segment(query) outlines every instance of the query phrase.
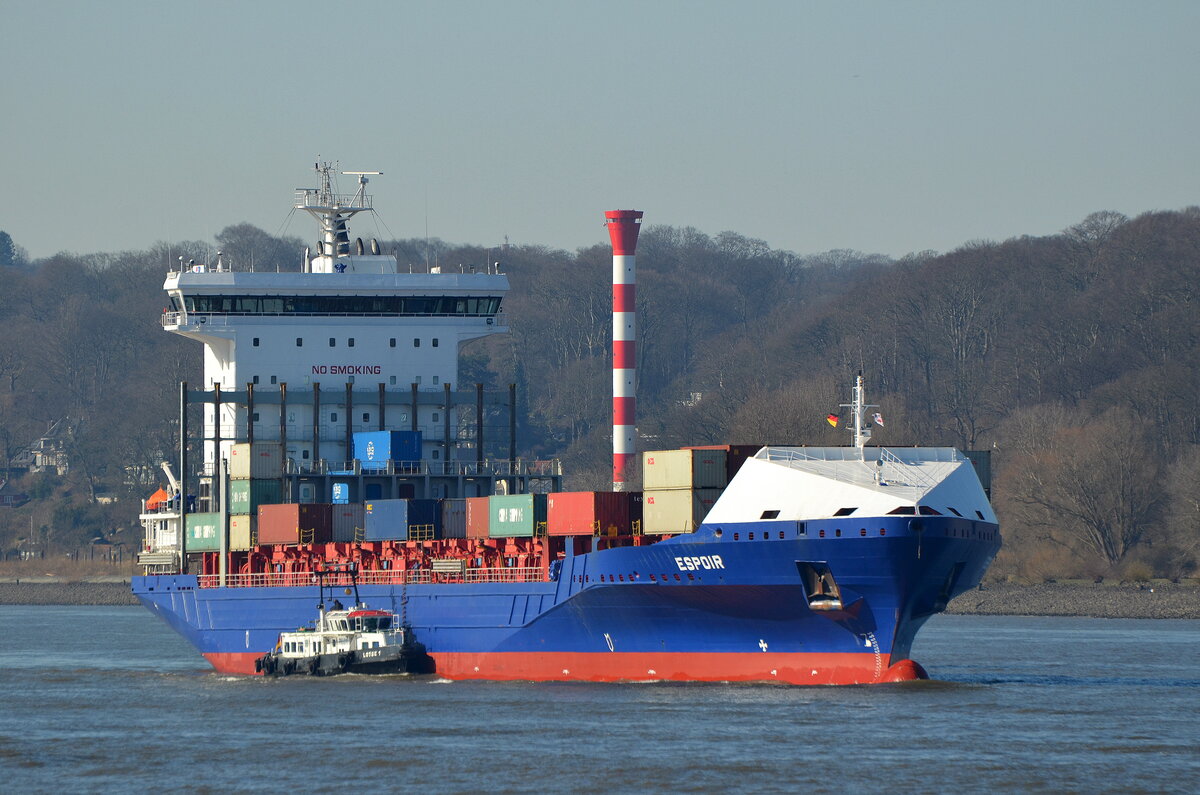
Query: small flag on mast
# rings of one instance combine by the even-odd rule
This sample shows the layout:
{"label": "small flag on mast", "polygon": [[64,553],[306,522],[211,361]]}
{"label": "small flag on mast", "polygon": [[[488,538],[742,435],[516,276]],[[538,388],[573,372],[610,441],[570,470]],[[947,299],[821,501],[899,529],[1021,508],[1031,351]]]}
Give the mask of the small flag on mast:
{"label": "small flag on mast", "polygon": [[831,426],[837,428],[839,421],[839,416],[835,414],[829,414],[826,418],[826,420]]}
{"label": "small flag on mast", "polygon": [[873,419],[874,423],[880,427],[884,427],[884,422],[882,417],[880,413],[873,413]]}

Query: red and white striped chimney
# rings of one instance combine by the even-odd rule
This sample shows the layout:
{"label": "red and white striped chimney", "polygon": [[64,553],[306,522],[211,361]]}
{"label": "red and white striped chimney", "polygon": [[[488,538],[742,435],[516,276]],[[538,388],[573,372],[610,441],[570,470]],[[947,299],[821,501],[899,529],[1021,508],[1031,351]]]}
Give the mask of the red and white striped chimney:
{"label": "red and white striped chimney", "polygon": [[613,248],[613,491],[625,491],[624,474],[626,466],[635,453],[636,316],[635,303],[636,278],[635,253],[642,211],[628,210],[606,211],[606,221]]}

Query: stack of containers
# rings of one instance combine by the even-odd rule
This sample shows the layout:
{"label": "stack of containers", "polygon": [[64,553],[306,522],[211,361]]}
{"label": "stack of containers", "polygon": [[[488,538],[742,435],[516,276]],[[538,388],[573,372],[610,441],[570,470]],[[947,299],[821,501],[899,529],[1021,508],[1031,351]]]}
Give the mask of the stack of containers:
{"label": "stack of containers", "polygon": [[656,535],[694,532],[718,498],[728,481],[727,466],[728,455],[724,449],[684,449],[667,451],[648,451],[643,454],[643,533]]}
{"label": "stack of containers", "polygon": [[547,534],[551,536],[590,535],[614,536],[630,534],[635,497],[640,498],[640,494],[632,492],[568,492],[552,493],[547,496]]}
{"label": "stack of containers", "polygon": [[476,497],[474,498],[466,498],[466,538],[489,538],[489,497]]}
{"label": "stack of containers", "polygon": [[332,506],[328,504],[302,503],[259,505],[257,521],[258,544],[281,544],[285,545],[329,543],[333,541]]}
{"label": "stack of containers", "polygon": [[256,515],[260,505],[277,503],[281,500],[282,446],[278,443],[238,443],[231,447],[229,459],[229,480],[227,509],[230,516],[229,527],[230,536],[229,549],[234,550],[248,550],[257,544],[256,525]]}
{"label": "stack of containers", "polygon": [[417,431],[390,431],[357,432],[353,434],[353,444],[354,458],[359,461],[363,472],[386,471],[389,460],[397,462],[397,467],[402,469],[404,464],[410,464],[421,461],[421,433]]}
{"label": "stack of containers", "polygon": [[386,500],[373,500],[364,504],[364,535],[366,541],[401,540],[428,540],[436,537],[441,517],[438,501],[431,499],[390,499]]}
{"label": "stack of containers", "polygon": [[545,525],[547,498],[545,494],[519,494],[515,495],[495,495],[488,498],[489,504],[488,515],[489,525],[488,529],[489,537],[498,538],[521,537],[531,537],[539,533],[539,529]]}

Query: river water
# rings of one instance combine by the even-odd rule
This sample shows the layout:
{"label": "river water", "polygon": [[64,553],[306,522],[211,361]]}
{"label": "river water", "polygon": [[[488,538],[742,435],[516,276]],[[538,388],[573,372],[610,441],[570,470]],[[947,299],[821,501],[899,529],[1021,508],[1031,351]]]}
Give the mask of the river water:
{"label": "river water", "polygon": [[1200,622],[1009,617],[937,616],[919,633],[913,654],[935,681],[874,687],[806,688],[773,685],[453,683],[434,678],[359,677],[271,680],[215,675],[184,641],[140,607],[0,607],[0,788],[9,792],[90,792],[167,790],[304,792],[430,790],[436,792],[512,791],[966,792],[1197,792],[1200,784]]}

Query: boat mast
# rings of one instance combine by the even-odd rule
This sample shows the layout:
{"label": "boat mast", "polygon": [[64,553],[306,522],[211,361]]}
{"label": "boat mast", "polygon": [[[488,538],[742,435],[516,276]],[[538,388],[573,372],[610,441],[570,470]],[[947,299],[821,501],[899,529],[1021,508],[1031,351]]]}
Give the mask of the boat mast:
{"label": "boat mast", "polygon": [[861,456],[865,455],[863,451],[866,443],[871,437],[871,430],[865,424],[865,414],[867,409],[880,407],[878,405],[865,403],[864,379],[860,370],[854,386],[851,404],[840,404],[840,406],[851,410],[853,419],[849,426],[852,437],[852,443],[859,451]]}
{"label": "boat mast", "polygon": [[331,272],[336,261],[351,254],[348,227],[348,220],[359,212],[374,212],[372,198],[365,193],[369,176],[380,175],[381,171],[342,171],[343,175],[358,176],[358,191],[351,196],[336,193],[333,179],[335,166],[332,162],[319,162],[313,165],[319,177],[319,188],[297,188],[295,208],[305,210],[317,221],[320,230],[318,244],[317,259],[328,258],[323,261],[324,270]]}

